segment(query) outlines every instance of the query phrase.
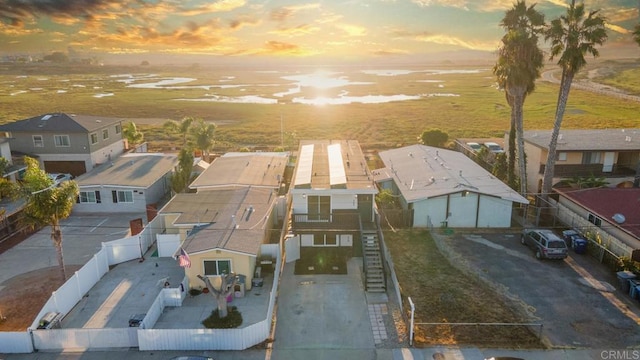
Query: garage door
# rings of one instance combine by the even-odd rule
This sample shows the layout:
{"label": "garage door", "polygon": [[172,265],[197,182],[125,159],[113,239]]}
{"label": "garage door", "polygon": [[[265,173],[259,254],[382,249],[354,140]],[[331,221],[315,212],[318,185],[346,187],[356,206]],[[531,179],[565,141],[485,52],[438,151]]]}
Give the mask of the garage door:
{"label": "garage door", "polygon": [[78,176],[86,173],[86,167],[84,161],[44,161],[44,167],[46,172],[51,173],[68,173],[74,176]]}

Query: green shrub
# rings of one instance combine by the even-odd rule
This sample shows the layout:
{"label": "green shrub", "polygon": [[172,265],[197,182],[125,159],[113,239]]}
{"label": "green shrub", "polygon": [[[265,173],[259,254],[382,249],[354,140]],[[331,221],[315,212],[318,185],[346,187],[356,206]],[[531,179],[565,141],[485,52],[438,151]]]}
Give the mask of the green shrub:
{"label": "green shrub", "polygon": [[202,323],[206,328],[213,329],[225,329],[236,328],[240,326],[243,321],[241,313],[238,311],[236,306],[231,306],[228,310],[228,315],[224,318],[220,318],[218,314],[218,309],[214,309],[209,317],[202,321]]}
{"label": "green shrub", "polygon": [[193,288],[189,290],[189,294],[192,296],[196,296],[202,293],[202,290],[201,289]]}

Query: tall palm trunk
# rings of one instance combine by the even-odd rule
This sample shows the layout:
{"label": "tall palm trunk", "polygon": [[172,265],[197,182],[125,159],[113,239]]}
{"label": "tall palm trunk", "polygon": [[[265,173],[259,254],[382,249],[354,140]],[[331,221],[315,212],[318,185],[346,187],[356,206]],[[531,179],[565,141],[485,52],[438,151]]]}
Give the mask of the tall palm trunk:
{"label": "tall palm trunk", "polygon": [[[512,110],[510,120],[510,128],[508,138],[508,146],[509,150],[508,154],[507,175],[507,181],[509,186],[515,190],[516,178],[515,171],[516,149],[516,121],[515,114]],[[505,90],[505,96],[508,103],[511,109],[513,109],[513,102],[511,98]]]}
{"label": "tall palm trunk", "polygon": [[574,77],[574,72],[567,70],[563,70],[555,117],[554,126],[552,132],[548,150],[547,160],[543,177],[542,199],[546,201],[552,189],[554,173],[554,169],[556,160],[556,154],[557,142],[571,87],[572,81]]}
{"label": "tall palm trunk", "polygon": [[64,282],[67,280],[63,253],[63,248],[62,243],[63,245],[62,233],[60,227],[58,223],[51,225],[51,238],[53,242],[56,249],[57,257],[59,268],[60,273]]}
{"label": "tall palm trunk", "polygon": [[516,137],[518,152],[518,163],[520,182],[520,194],[525,197],[527,193],[527,185],[526,162],[524,147],[523,122],[523,109],[525,98],[526,89],[523,87],[515,87],[509,90],[513,101],[512,112],[511,116],[515,119]]}

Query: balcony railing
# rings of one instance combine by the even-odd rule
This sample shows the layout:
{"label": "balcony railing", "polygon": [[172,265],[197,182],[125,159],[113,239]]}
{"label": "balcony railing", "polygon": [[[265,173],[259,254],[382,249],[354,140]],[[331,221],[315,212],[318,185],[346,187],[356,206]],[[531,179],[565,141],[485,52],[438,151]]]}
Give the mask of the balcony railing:
{"label": "balcony railing", "polygon": [[[635,175],[635,169],[622,165],[614,164],[611,172],[602,172],[603,166],[602,164],[575,164],[571,165],[555,165],[554,177],[562,178],[583,177],[593,176],[598,177],[626,177]],[[539,171],[540,175],[544,174],[545,165],[541,163]]]}
{"label": "balcony railing", "polygon": [[339,230],[360,230],[360,217],[358,211],[335,211],[330,214],[292,214],[292,226],[294,230],[326,230],[330,229]]}

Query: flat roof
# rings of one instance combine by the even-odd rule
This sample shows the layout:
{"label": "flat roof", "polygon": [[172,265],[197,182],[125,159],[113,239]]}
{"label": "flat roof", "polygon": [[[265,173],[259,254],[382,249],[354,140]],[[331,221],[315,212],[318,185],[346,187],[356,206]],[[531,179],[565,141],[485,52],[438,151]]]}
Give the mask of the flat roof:
{"label": "flat roof", "polygon": [[464,191],[468,191],[497,197],[519,203],[528,204],[528,200],[523,197],[500,180],[460,152],[417,144],[378,153],[386,167],[372,171],[377,182],[393,180],[407,202],[413,202],[421,200]]}
{"label": "flat roof", "polygon": [[366,160],[358,142],[354,140],[301,140],[298,162],[294,175],[292,190],[301,189],[334,189],[367,190],[373,193],[377,192],[373,177],[367,166]]}
{"label": "flat roof", "polygon": [[[558,136],[557,147],[556,151],[593,151],[597,150],[602,151],[640,151],[640,129],[562,129]],[[552,130],[528,130],[524,132],[524,140],[541,148],[548,149],[551,138]]]}
{"label": "flat roof", "polygon": [[201,189],[227,187],[248,186],[258,186],[278,189],[283,178],[285,169],[288,162],[289,153],[283,152],[269,152],[267,153],[229,153],[215,159],[188,187],[192,189]]}
{"label": "flat roof", "polygon": [[152,185],[159,179],[175,168],[178,163],[177,155],[158,153],[129,153],[121,156],[109,162],[103,164],[95,168],[89,172],[80,176],[75,179],[80,188],[87,187],[104,185],[109,186],[122,186],[142,188],[146,188]]}
{"label": "flat roof", "polygon": [[183,248],[190,254],[215,249],[222,249],[239,252],[251,255],[257,255],[263,242],[268,219],[278,195],[275,189],[251,187],[245,187],[236,189],[224,189],[212,190],[199,193],[180,193],[173,197],[158,213],[166,215],[175,214],[179,215],[172,225],[181,226],[195,226],[183,244]]}

